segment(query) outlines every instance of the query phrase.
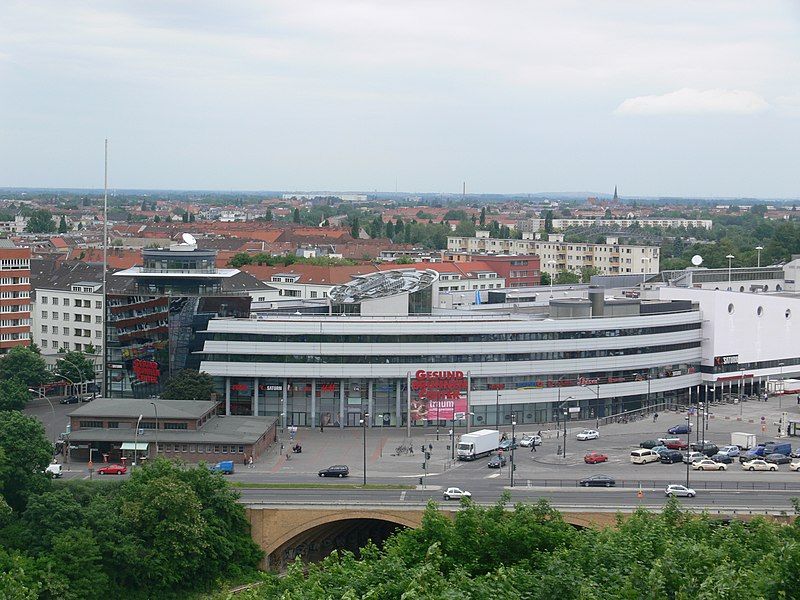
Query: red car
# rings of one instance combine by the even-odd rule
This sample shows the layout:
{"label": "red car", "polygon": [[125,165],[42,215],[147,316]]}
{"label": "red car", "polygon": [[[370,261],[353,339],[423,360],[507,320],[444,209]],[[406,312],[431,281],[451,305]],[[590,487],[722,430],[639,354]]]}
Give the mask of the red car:
{"label": "red car", "polygon": [[595,464],[608,461],[608,456],[604,454],[597,452],[590,452],[584,456],[585,463],[590,464]]}
{"label": "red car", "polygon": [[667,448],[671,450],[683,450],[688,448],[688,444],[684,441],[680,440],[670,440],[666,445]]}
{"label": "red car", "polygon": [[116,464],[112,464],[99,468],[97,472],[99,476],[100,475],[122,475],[127,473],[127,468],[124,466]]}

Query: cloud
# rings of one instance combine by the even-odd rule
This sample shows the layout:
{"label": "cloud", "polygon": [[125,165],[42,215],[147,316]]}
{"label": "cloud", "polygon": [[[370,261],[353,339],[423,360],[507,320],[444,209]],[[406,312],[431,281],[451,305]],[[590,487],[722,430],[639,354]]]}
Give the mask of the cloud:
{"label": "cloud", "polygon": [[775,98],[775,105],[779,112],[783,115],[795,117],[800,117],[800,95],[795,95],[793,96],[779,96]]}
{"label": "cloud", "polygon": [[758,113],[770,108],[770,104],[759,95],[753,92],[745,90],[732,90],[720,89],[700,90],[689,88],[684,88],[679,90],[660,95],[640,96],[626,99],[615,110],[615,114],[626,115],[681,115],[704,114],[731,114],[744,115]]}

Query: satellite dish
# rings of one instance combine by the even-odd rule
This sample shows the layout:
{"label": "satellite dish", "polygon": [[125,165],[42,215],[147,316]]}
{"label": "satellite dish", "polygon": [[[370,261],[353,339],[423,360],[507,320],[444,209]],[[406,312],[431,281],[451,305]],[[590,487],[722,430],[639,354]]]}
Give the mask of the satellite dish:
{"label": "satellite dish", "polygon": [[196,246],[197,242],[195,238],[192,234],[188,233],[183,233],[182,236],[183,241],[188,245],[192,245]]}
{"label": "satellite dish", "polygon": [[698,255],[694,255],[691,259],[691,263],[695,266],[699,267],[702,264],[703,260],[702,256]]}

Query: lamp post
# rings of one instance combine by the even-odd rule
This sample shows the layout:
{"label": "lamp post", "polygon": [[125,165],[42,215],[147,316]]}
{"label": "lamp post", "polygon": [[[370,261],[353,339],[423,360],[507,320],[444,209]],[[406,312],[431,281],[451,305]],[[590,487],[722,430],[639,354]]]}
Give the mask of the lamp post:
{"label": "lamp post", "polygon": [[159,426],[159,422],[156,403],[151,401],[150,404],[154,407],[155,415],[155,423],[156,429],[155,434],[156,454],[156,458],[158,457],[159,449],[158,434]]}
{"label": "lamp post", "polygon": [[780,364],[779,362],[780,376],[780,394],[778,395],[779,399],[779,409],[783,408],[782,407],[782,397],[785,387],[784,389],[783,376],[783,370],[784,364],[782,361]]}
{"label": "lamp post", "polygon": [[651,258],[647,257],[643,257],[641,258],[642,266],[642,280],[641,284],[643,289],[646,277],[645,263],[651,262]]}
{"label": "lamp post", "polygon": [[[79,376],[79,380],[76,384],[81,384],[85,382],[85,380],[80,365],[79,365],[68,358],[66,354],[62,357],[57,360],[61,360],[74,367]],[[94,363],[92,360],[92,368],[94,373]],[[74,387],[75,383],[76,382],[72,382]],[[63,374],[61,376],[66,378]]]}
{"label": "lamp post", "polygon": [[139,426],[144,415],[140,414],[137,421],[136,426],[135,434],[134,451],[134,461],[132,465],[132,469],[137,466],[138,452],[138,436]]}
{"label": "lamp post", "polygon": [[450,430],[449,433],[451,440],[451,460],[455,460],[455,454],[454,439],[455,433],[454,424],[453,426]]}
{"label": "lamp post", "polygon": [[40,398],[42,398],[46,400],[50,406],[51,410],[54,430],[54,446],[57,440],[57,432],[55,431],[56,421],[54,406],[51,401],[44,392],[32,388],[28,388],[29,392],[38,394]]}
{"label": "lamp post", "polygon": [[[569,412],[567,409],[563,414],[564,418],[563,441],[563,452],[562,457],[566,458],[567,431],[567,421],[569,417]],[[568,404],[571,399],[575,399],[569,395],[559,407],[559,411],[564,405]]]}
{"label": "lamp post", "polygon": [[725,256],[728,260],[728,290],[731,291],[731,269],[732,261],[735,257],[734,255],[730,254],[729,254]]}
{"label": "lamp post", "polygon": [[515,456],[515,431],[516,421],[512,420],[512,432],[511,455],[511,472],[510,487],[513,488],[514,486]]}
{"label": "lamp post", "polygon": [[555,268],[554,268],[557,264],[557,262],[552,260],[547,262],[547,266],[551,266],[551,271],[554,271],[553,272],[550,276],[550,293],[551,299],[553,296],[553,284],[555,277]]}
{"label": "lamp post", "polygon": [[57,372],[52,373],[56,376],[60,377],[68,381],[72,387],[72,392],[74,393],[75,382],[70,378],[62,373],[58,372]]}
{"label": "lamp post", "polygon": [[691,462],[689,456],[691,452],[690,445],[690,434],[691,428],[690,413],[687,409],[687,446],[686,450],[687,454],[686,461],[686,487],[689,488],[690,466]]}
{"label": "lamp post", "polygon": [[367,483],[367,464],[366,441],[366,428],[368,413],[364,413],[364,418],[360,419],[359,423],[362,427],[363,439],[363,486],[365,487]]}
{"label": "lamp post", "polygon": [[496,389],[496,428],[499,433],[499,401],[500,391],[499,387],[497,388]]}
{"label": "lamp post", "polygon": [[595,414],[596,420],[596,428],[599,428],[599,407],[600,385],[599,379],[598,377],[597,389],[596,391],[584,384],[580,385],[585,389],[595,394],[596,396]]}
{"label": "lamp post", "polygon": [[741,418],[743,414],[742,410],[743,400],[743,391],[745,371],[744,368],[740,370],[741,375],[740,379],[739,394],[740,417]]}
{"label": "lamp post", "polygon": [[755,248],[757,251],[757,267],[760,268],[761,250],[762,252],[763,248],[762,246],[758,246]]}

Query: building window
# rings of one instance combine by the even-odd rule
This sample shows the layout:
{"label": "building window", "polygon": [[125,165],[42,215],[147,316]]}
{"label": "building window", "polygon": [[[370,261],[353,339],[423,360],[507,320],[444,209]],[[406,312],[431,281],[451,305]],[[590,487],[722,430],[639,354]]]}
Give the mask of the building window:
{"label": "building window", "polygon": [[52,319],[55,320],[59,320],[59,313],[57,312],[53,312],[52,315]]}
{"label": "building window", "polygon": [[102,338],[102,332],[100,331],[95,331],[95,338]]}
{"label": "building window", "polygon": [[48,311],[43,311],[42,310],[41,315],[43,319],[47,319],[48,317]]}
{"label": "building window", "polygon": [[55,306],[59,305],[59,298],[57,297],[53,297],[52,302],[53,305]]}
{"label": "building window", "polygon": [[41,328],[41,332],[44,333],[48,333],[48,326],[46,325],[42,325]]}
{"label": "building window", "polygon": [[218,445],[214,445],[214,453],[219,453],[220,450],[220,446]]}
{"label": "building window", "polygon": [[69,328],[67,327],[63,327],[62,329],[63,335],[69,335]]}
{"label": "building window", "polygon": [[182,444],[181,447],[181,452],[187,452],[187,444]]}
{"label": "building window", "polygon": [[168,422],[163,424],[163,428],[166,430],[185,430],[188,428],[186,423],[170,423]]}
{"label": "building window", "polygon": [[192,453],[196,453],[196,445],[194,444],[190,444],[189,448],[189,452]]}
{"label": "building window", "polygon": [[107,427],[116,429],[119,428],[119,422],[111,421],[110,420],[107,424]]}
{"label": "building window", "polygon": [[79,424],[81,428],[102,428],[103,426],[103,422],[101,421],[80,421]]}
{"label": "building window", "polygon": [[69,298],[64,298],[63,300],[63,304],[64,306],[68,306],[70,305],[70,301]]}
{"label": "building window", "polygon": [[65,312],[63,316],[63,320],[66,321],[70,321],[70,314],[66,312]]}
{"label": "building window", "polygon": [[98,300],[96,301],[95,302],[95,308],[98,309],[102,309],[102,301]]}
{"label": "building window", "polygon": [[229,450],[229,446],[227,445],[223,445],[222,448],[222,453],[227,454]]}
{"label": "building window", "polygon": [[48,346],[48,340],[42,338],[41,343],[42,348],[47,348]]}
{"label": "building window", "polygon": [[239,453],[244,453],[244,445],[239,445],[238,449]]}
{"label": "building window", "polygon": [[99,316],[99,315],[95,317],[95,323],[99,324],[102,323],[102,316]]}

